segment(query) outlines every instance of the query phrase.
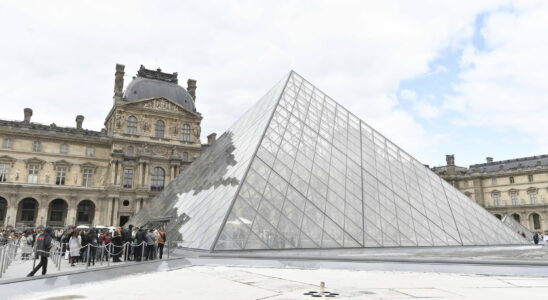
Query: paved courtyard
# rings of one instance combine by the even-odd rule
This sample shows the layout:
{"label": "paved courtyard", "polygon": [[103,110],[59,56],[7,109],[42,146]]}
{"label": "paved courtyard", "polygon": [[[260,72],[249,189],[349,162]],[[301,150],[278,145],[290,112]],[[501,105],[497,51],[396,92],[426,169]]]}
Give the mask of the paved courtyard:
{"label": "paved courtyard", "polygon": [[276,299],[313,299],[307,292],[320,290],[320,282],[325,282],[327,291],[338,294],[334,299],[414,299],[418,298],[443,299],[543,299],[548,292],[548,278],[532,276],[489,276],[462,274],[372,271],[333,270],[320,269],[313,270],[286,268],[241,267],[221,266],[190,266],[166,271],[147,274],[131,275],[111,280],[82,284],[20,296],[15,299],[41,299],[45,300],[74,299],[151,299],[155,298],[170,299]]}

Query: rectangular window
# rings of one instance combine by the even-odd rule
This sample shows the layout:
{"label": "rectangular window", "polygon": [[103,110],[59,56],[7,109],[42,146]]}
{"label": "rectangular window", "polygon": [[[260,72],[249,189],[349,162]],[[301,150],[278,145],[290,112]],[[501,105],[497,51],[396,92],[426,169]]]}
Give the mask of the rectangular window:
{"label": "rectangular window", "polygon": [[92,147],[87,147],[86,150],[86,156],[91,157],[95,156],[94,155],[94,148]]}
{"label": "rectangular window", "polygon": [[66,144],[61,144],[60,147],[60,153],[65,154],[67,154],[69,149],[69,146]]}
{"label": "rectangular window", "polygon": [[9,172],[9,170],[10,164],[0,164],[0,182],[6,182],[8,178]]}
{"label": "rectangular window", "polygon": [[467,180],[463,182],[464,186],[464,188],[468,188],[469,187],[469,183]]}
{"label": "rectangular window", "polygon": [[500,194],[498,193],[494,193],[492,194],[494,205],[496,206],[500,206]]}
{"label": "rectangular window", "polygon": [[12,139],[10,138],[4,138],[2,146],[5,149],[11,149],[12,147]]}
{"label": "rectangular window", "polygon": [[39,141],[33,141],[33,152],[41,152],[41,142]]}
{"label": "rectangular window", "polygon": [[515,182],[514,177],[509,177],[509,180],[510,184],[514,184]]}
{"label": "rectangular window", "polygon": [[183,161],[189,161],[189,153],[187,152],[183,152]]}
{"label": "rectangular window", "polygon": [[38,181],[39,165],[29,165],[28,170],[28,183],[36,184]]}
{"label": "rectangular window", "polygon": [[512,205],[518,205],[518,201],[517,192],[513,191],[510,193]]}
{"label": "rectangular window", "polygon": [[84,169],[83,174],[83,180],[82,185],[86,187],[91,187],[92,185],[92,180],[93,170],[89,169]]}
{"label": "rectangular window", "polygon": [[492,184],[493,186],[497,185],[497,178],[492,178]]}
{"label": "rectangular window", "polygon": [[124,176],[123,187],[126,188],[132,188],[133,182],[133,169],[131,169],[127,168],[129,169],[124,169]]}
{"label": "rectangular window", "polygon": [[528,180],[529,182],[533,182],[534,180],[534,178],[532,174],[530,175],[528,175]]}
{"label": "rectangular window", "polygon": [[531,204],[536,204],[537,200],[537,193],[536,191],[532,191],[529,193]]}
{"label": "rectangular window", "polygon": [[56,185],[65,185],[66,176],[67,172],[67,168],[65,167],[58,167],[56,171]]}

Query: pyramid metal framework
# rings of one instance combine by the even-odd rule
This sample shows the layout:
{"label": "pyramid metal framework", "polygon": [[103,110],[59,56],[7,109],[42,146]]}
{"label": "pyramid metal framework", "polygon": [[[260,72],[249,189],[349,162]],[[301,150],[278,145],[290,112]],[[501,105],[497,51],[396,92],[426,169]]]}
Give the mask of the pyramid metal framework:
{"label": "pyramid metal framework", "polygon": [[168,234],[173,238],[184,238],[183,247],[211,250],[385,247],[487,245],[522,244],[526,241],[485,210],[311,84],[292,71],[249,110],[186,170],[173,181],[160,196],[133,218],[133,224],[144,224],[148,220],[160,217],[170,217],[175,220],[168,224]]}

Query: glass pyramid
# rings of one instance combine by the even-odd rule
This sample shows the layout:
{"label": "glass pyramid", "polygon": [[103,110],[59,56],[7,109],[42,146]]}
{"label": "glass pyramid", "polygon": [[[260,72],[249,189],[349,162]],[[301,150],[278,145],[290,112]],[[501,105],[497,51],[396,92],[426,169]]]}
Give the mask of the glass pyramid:
{"label": "glass pyramid", "polygon": [[292,71],[249,110],[207,150],[167,187],[165,191],[131,220],[135,224],[144,224],[156,218],[171,218],[167,230],[172,240],[182,238],[184,247],[211,250],[327,248],[487,245],[522,244],[527,242],[489,213],[297,74]]}

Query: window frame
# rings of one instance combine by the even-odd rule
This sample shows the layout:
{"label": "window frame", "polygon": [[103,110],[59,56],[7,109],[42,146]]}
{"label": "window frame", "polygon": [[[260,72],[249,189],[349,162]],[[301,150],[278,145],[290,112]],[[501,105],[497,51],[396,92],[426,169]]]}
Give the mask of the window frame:
{"label": "window frame", "polygon": [[[164,189],[165,183],[165,174],[166,176],[165,170],[161,167],[156,167],[152,169],[151,180],[151,185],[150,187],[151,191],[161,191]],[[160,169],[162,173],[157,173]]]}
{"label": "window frame", "polygon": [[3,140],[2,145],[2,149],[12,149],[13,145],[13,141],[12,138],[8,137],[5,137]]}
{"label": "window frame", "polygon": [[66,179],[68,171],[68,168],[64,166],[60,166],[56,168],[56,175],[55,184],[58,185],[65,185],[66,183]]}
{"label": "window frame", "polygon": [[63,144],[60,144],[60,153],[63,154],[68,154],[69,152],[69,145],[65,143],[61,143]]}
{"label": "window frame", "polygon": [[154,137],[157,138],[164,138],[165,136],[165,122],[162,120],[157,120],[155,124],[155,132]]}
{"label": "window frame", "polygon": [[127,134],[134,135],[138,134],[137,133],[137,119],[136,117],[132,115],[133,116],[129,116],[127,120]]}
{"label": "window frame", "polygon": [[27,168],[27,183],[33,184],[37,184],[38,182],[38,178],[40,170],[40,165],[36,164],[29,164]]}
{"label": "window frame", "polygon": [[93,183],[93,176],[94,170],[90,168],[84,168],[82,171],[82,186],[87,187],[92,187]]}
{"label": "window frame", "polygon": [[32,148],[32,152],[42,152],[41,142],[39,141],[33,141]]}
{"label": "window frame", "polygon": [[191,133],[191,129],[189,125],[187,124],[183,124],[181,130],[181,140],[184,142],[190,142],[191,138],[190,139]]}
{"label": "window frame", "polygon": [[7,181],[9,177],[9,172],[11,165],[10,163],[0,163],[0,182],[7,182]]}
{"label": "window frame", "polygon": [[134,173],[134,169],[132,168],[124,168],[124,173],[122,185],[125,188],[133,188]]}

